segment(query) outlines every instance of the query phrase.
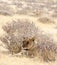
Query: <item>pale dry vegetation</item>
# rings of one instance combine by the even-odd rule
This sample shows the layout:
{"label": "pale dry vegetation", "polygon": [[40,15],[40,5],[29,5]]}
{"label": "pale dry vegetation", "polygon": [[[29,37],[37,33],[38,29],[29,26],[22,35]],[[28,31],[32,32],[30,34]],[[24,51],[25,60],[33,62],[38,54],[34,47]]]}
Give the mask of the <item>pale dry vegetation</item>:
{"label": "pale dry vegetation", "polygon": [[57,18],[57,10],[55,10],[51,16],[54,18]]}
{"label": "pale dry vegetation", "polygon": [[[13,6],[12,6],[6,2],[1,1],[3,2],[1,2],[0,0],[0,14],[2,15],[6,15],[4,16],[8,15],[9,16],[15,14],[15,12]],[[13,4],[12,3],[12,5],[13,5]]]}
{"label": "pale dry vegetation", "polygon": [[48,37],[44,35],[40,35],[42,34],[38,35],[37,37],[32,37],[34,38],[24,40],[23,44],[23,48],[26,50],[27,54],[27,56],[32,57],[39,57],[39,59],[41,59],[47,62],[50,61],[55,61],[56,60],[57,52],[57,47],[53,41],[51,41],[53,40]]}
{"label": "pale dry vegetation", "polygon": [[[36,58],[41,57],[38,59],[43,59],[45,61],[55,61],[56,60],[57,52],[57,45],[55,45],[55,43],[49,36],[41,34],[40,30],[37,28],[33,22],[29,22],[28,20],[16,20],[18,21],[13,21],[10,23],[8,23],[1,28],[7,33],[5,34],[0,38],[3,43],[4,43],[6,47],[9,51],[11,54],[16,54],[20,52],[24,55],[26,55],[26,57],[34,57],[32,58],[38,57]],[[26,52],[22,52],[22,50],[24,51]]]}
{"label": "pale dry vegetation", "polygon": [[[21,0],[22,1],[18,0],[13,0],[5,2],[1,0],[0,3],[0,14],[9,15],[19,14],[17,15],[22,14],[20,15],[24,14],[23,15],[35,16],[39,17],[40,14],[42,17],[42,14],[51,15],[50,13],[50,11],[56,11],[57,10],[56,6],[57,8],[57,3],[52,1],[53,2],[46,1],[45,3],[45,1],[31,0],[23,0],[25,1]],[[54,16],[56,17],[56,14],[55,14],[53,15],[51,16]],[[55,5],[55,6],[54,7],[54,5]],[[5,7],[4,8],[4,6],[5,6]]]}
{"label": "pale dry vegetation", "polygon": [[[0,64],[2,65],[6,65],[4,64],[9,65],[7,64],[12,65],[30,65],[28,64],[33,65],[47,65],[45,64],[47,62],[51,62],[52,63],[51,65],[56,65],[56,64],[57,63],[56,58],[57,58],[57,42],[53,41],[53,40],[56,35],[55,36],[56,30],[54,30],[53,26],[53,24],[56,29],[57,27],[55,27],[56,22],[55,24],[55,22],[57,17],[57,2],[42,0],[44,1],[40,0],[0,0],[0,12],[1,22],[0,20],[1,24],[0,24],[2,27],[2,33],[1,31],[2,35],[0,36],[1,45],[0,43],[0,57],[1,57],[0,61],[1,59]],[[45,63],[43,63],[44,64],[37,62],[40,60],[41,63],[43,59],[44,62],[45,62]],[[31,62],[32,58],[33,60],[36,59],[37,59],[35,63],[35,61]],[[7,23],[7,21],[9,22],[4,25],[3,25],[6,21]],[[19,54],[19,53],[21,53],[20,57]],[[13,16],[9,16],[10,15],[14,15]],[[55,64],[53,64],[55,62],[56,60],[56,62]],[[11,22],[11,20],[12,20],[14,21]],[[51,64],[46,64],[49,65]],[[5,15],[9,15],[7,16]],[[10,21],[8,21],[9,19]],[[3,46],[4,44],[4,48]],[[8,63],[7,61],[8,59]],[[16,20],[17,19],[19,20]],[[21,57],[23,58],[20,58]]]}
{"label": "pale dry vegetation", "polygon": [[37,34],[37,29],[32,21],[32,23],[29,23],[26,19],[25,21],[21,20],[17,20],[17,23],[16,21],[10,22],[12,23],[7,24],[2,27],[3,29],[6,33],[5,36],[4,34],[2,38],[1,36],[1,41],[5,43],[4,44],[8,47],[7,48],[12,54],[15,53],[19,53],[21,51],[21,47],[23,39],[29,37],[27,38],[31,38]]}
{"label": "pale dry vegetation", "polygon": [[47,17],[41,17],[37,20],[40,22],[44,24],[56,23],[54,21]]}

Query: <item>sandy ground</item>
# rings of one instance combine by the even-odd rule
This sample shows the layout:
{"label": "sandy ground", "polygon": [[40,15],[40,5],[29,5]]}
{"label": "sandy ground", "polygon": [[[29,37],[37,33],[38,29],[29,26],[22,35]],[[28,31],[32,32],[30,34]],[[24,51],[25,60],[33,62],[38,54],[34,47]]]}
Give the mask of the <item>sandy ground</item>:
{"label": "sandy ground", "polygon": [[[11,22],[12,20],[23,19],[21,20],[26,19],[28,19],[31,23],[33,21],[37,27],[39,27],[41,31],[44,31],[41,33],[49,35],[53,40],[57,42],[57,30],[56,28],[57,24],[57,20],[56,22],[57,18],[56,19],[51,17],[52,20],[56,20],[54,22],[56,23],[51,23],[47,24],[46,22],[46,24],[42,23],[38,20],[39,17],[32,16],[26,15],[21,14],[23,15],[20,14],[16,14],[12,16],[7,16],[0,14],[0,35],[1,37],[4,33],[3,29],[2,31],[2,26],[7,22]],[[2,46],[3,44],[0,40],[0,65],[57,65],[57,61],[53,62],[45,63],[47,62],[40,61],[38,58],[38,60],[24,57],[19,57],[13,56],[7,53],[6,48],[5,50]],[[10,0],[9,3],[11,2]],[[13,7],[15,7],[14,5]],[[3,0],[1,0],[1,1],[2,1]],[[6,0],[5,1],[6,3]],[[7,1],[8,1],[9,0],[7,0]],[[45,15],[44,14],[44,16],[45,16]],[[48,17],[49,17],[49,16],[48,15]]]}

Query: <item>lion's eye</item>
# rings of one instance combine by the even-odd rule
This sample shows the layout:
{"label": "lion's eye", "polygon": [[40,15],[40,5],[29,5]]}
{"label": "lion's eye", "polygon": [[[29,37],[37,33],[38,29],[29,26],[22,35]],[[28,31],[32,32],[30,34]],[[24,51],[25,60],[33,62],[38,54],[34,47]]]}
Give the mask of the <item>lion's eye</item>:
{"label": "lion's eye", "polygon": [[29,42],[28,40],[26,44],[29,44]]}

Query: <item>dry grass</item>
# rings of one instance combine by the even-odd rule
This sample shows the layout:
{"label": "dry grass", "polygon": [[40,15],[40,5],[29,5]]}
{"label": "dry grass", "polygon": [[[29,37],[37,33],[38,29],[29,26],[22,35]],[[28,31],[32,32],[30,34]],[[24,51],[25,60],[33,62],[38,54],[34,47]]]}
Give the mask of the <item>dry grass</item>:
{"label": "dry grass", "polygon": [[24,38],[30,38],[36,35],[37,33],[37,29],[34,24],[35,23],[30,23],[26,20],[22,21],[24,20],[16,20],[18,21],[14,21],[10,23],[8,23],[1,28],[7,33],[5,34],[1,37],[1,41],[5,43],[4,44],[8,47],[7,48],[12,54],[15,53],[19,53],[21,50],[21,46]]}
{"label": "dry grass", "polygon": [[55,12],[51,15],[53,18],[57,18],[57,12]]}
{"label": "dry grass", "polygon": [[27,51],[27,56],[30,57],[38,57],[36,56],[41,57],[38,59],[44,59],[42,60],[47,62],[50,61],[55,61],[56,60],[57,48],[57,47],[51,39],[48,39],[50,38],[44,35],[37,35],[39,36],[35,38],[35,37],[32,38],[28,40],[25,40],[23,44],[24,44],[23,47],[26,51],[25,54]]}
{"label": "dry grass", "polygon": [[54,21],[47,17],[40,17],[38,20],[42,23],[47,24],[54,23]]}
{"label": "dry grass", "polygon": [[13,7],[10,6],[4,3],[5,4],[1,3],[0,4],[0,14],[4,15],[6,15],[4,16],[9,15],[9,16],[15,14],[15,12],[13,8]]}
{"label": "dry grass", "polygon": [[[38,37],[38,43],[37,47],[38,45],[37,49],[38,47],[38,53],[39,51],[41,56],[44,60],[45,61],[55,61],[56,59],[57,49],[57,45],[56,47],[55,42],[52,41],[49,37],[45,36],[40,35],[42,36],[39,37],[38,35],[39,39]],[[39,43],[40,43],[40,44],[39,45]]]}
{"label": "dry grass", "polygon": [[[36,28],[33,22],[29,22],[28,20],[16,20],[18,21],[13,21],[10,23],[8,23],[1,28],[7,33],[5,34],[1,37],[1,41],[5,44],[7,49],[8,49],[10,53],[14,54],[15,53],[16,54],[20,52],[21,52],[27,56],[28,57],[40,57],[40,59],[43,59],[45,61],[55,61],[56,59],[57,50],[57,46],[55,44],[52,40],[53,39],[49,39],[51,38],[46,35],[41,34],[41,33],[38,28]],[[23,49],[25,52],[22,52]]]}

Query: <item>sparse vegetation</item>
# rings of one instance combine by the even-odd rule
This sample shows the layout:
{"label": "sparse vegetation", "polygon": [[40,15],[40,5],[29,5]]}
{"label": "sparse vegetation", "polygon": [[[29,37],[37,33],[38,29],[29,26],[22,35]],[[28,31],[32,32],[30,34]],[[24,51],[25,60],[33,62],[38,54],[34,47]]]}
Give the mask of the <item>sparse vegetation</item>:
{"label": "sparse vegetation", "polygon": [[[38,57],[36,56],[41,57],[38,59],[42,59],[47,62],[50,61],[55,61],[56,59],[57,50],[56,52],[57,48],[57,47],[51,39],[48,39],[50,38],[44,35],[39,35],[35,38],[32,38],[28,40],[24,41],[24,43],[23,47],[26,51],[25,54],[27,51],[27,56],[32,57]],[[36,39],[37,39],[37,40],[36,41]]]}
{"label": "sparse vegetation", "polygon": [[57,11],[55,10],[51,16],[54,18],[57,18]]}
{"label": "sparse vegetation", "polygon": [[13,8],[13,7],[10,6],[6,4],[1,3],[3,4],[0,3],[0,14],[7,16],[5,15],[11,15],[15,14],[15,12]]}
{"label": "sparse vegetation", "polygon": [[[53,2],[47,1],[48,2],[43,1],[33,0],[23,0],[25,1],[21,0],[22,1],[18,0],[11,0],[9,4],[9,1],[5,2],[4,1],[0,1],[0,14],[7,15],[20,14],[32,16],[37,16],[37,18],[40,14],[42,17],[42,13],[47,15],[49,15],[47,16],[51,15],[50,12],[51,11],[52,11],[55,10],[53,11],[57,10],[55,5],[55,7],[54,8],[54,3],[56,6],[57,3],[55,3],[52,1]],[[56,16],[55,13],[53,16],[57,17]],[[2,3],[2,4],[1,5],[1,3]],[[5,7],[4,8],[4,6],[5,6]],[[13,9],[13,7],[14,7],[14,8]],[[39,10],[39,11],[38,12],[38,10]],[[44,12],[45,13],[43,13],[43,12]],[[31,15],[31,13],[32,13],[32,14]],[[48,13],[49,13],[49,14],[48,14]]]}
{"label": "sparse vegetation", "polygon": [[[52,40],[53,39],[49,39],[51,38],[47,36],[42,34],[41,33],[39,30],[40,29],[36,28],[33,22],[29,22],[28,20],[16,20],[18,21],[14,21],[5,25],[2,27],[3,29],[7,34],[5,36],[4,34],[2,38],[1,36],[1,41],[5,44],[7,48],[10,52],[10,53],[14,54],[15,53],[23,52],[21,51],[24,50],[26,51],[22,53],[24,54],[28,57],[39,57],[45,61],[55,61],[56,59],[57,50],[57,46],[55,44]],[[39,31],[40,33],[38,33]]]}
{"label": "sparse vegetation", "polygon": [[49,23],[47,24],[54,23],[54,21],[47,17],[41,17],[37,20],[40,20],[38,21],[45,24]]}
{"label": "sparse vegetation", "polygon": [[37,34],[37,30],[38,30],[35,26],[33,22],[31,23],[30,23],[26,20],[22,21],[24,20],[17,20],[17,22],[15,21],[12,22],[7,24],[2,27],[3,29],[7,34],[8,35],[3,35],[3,37],[1,39],[2,43],[3,41],[4,43],[7,47],[7,49],[11,52],[13,53],[11,54],[15,53],[19,53],[20,50],[21,52],[21,47],[23,39],[26,38],[31,38]]}
{"label": "sparse vegetation", "polygon": [[[55,61],[57,56],[57,44],[56,46],[55,42],[53,42],[51,38],[46,35],[41,34],[41,33],[37,27],[36,27],[34,23],[29,21],[30,20],[18,20],[14,21],[14,19],[10,24],[10,22],[5,24],[5,25],[2,26],[2,28],[5,32],[7,34],[5,34],[1,37],[0,38],[0,39],[5,45],[8,50],[11,54],[16,54],[20,52],[21,52],[27,56],[28,57],[34,57],[32,58],[38,57],[36,58],[40,57],[40,59],[43,59],[45,61]],[[52,7],[54,3],[48,2],[43,2],[45,1],[41,2],[39,0],[39,2],[36,0],[20,0],[22,1],[18,0],[11,0],[13,1],[7,4],[1,4],[0,2],[0,14],[7,15],[11,15],[16,13],[17,14],[21,14],[25,16],[26,15],[28,15],[34,18],[33,16],[36,16],[35,20],[37,18],[39,19],[37,20],[41,23],[46,24],[52,24],[50,23],[54,24],[54,22],[51,18],[47,17],[42,17],[43,15],[46,16],[45,15],[49,16],[52,12],[50,12],[57,9],[54,7]],[[53,12],[55,13],[50,16],[52,17],[57,17],[57,11],[55,12]],[[23,49],[25,52],[22,52]],[[15,8],[16,12],[14,10]]]}

